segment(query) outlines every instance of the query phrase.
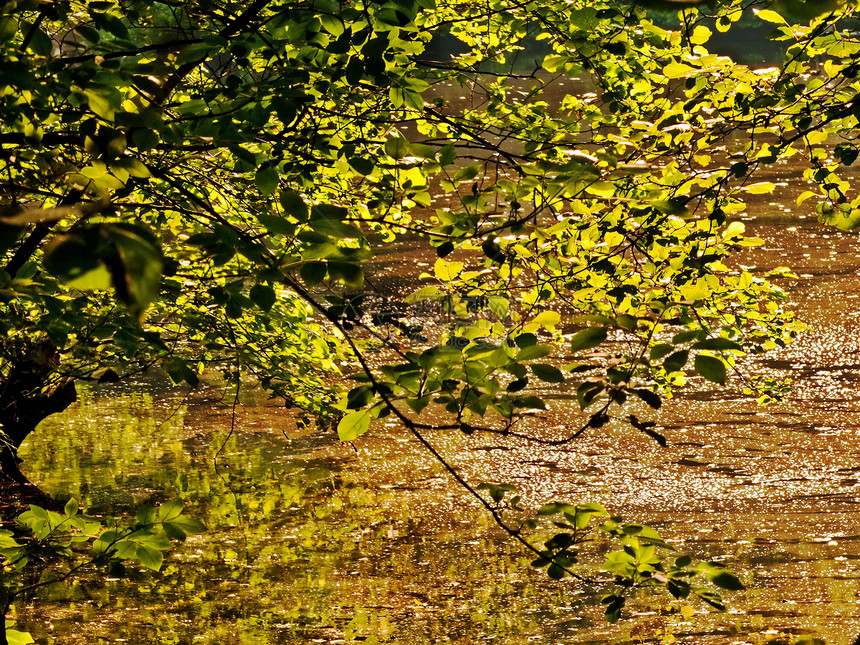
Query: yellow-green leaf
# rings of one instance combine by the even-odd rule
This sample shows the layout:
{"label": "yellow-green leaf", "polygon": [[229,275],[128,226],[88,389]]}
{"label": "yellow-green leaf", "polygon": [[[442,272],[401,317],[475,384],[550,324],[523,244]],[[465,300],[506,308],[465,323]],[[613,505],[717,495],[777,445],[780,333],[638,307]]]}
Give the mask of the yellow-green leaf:
{"label": "yellow-green leaf", "polygon": [[362,434],[366,433],[369,428],[371,419],[369,412],[366,410],[358,410],[345,415],[337,426],[338,435],[341,441],[352,441]]}
{"label": "yellow-green leaf", "polygon": [[745,191],[750,194],[767,194],[772,192],[776,187],[774,183],[770,182],[760,182],[751,184],[744,187]]}
{"label": "yellow-green leaf", "polygon": [[434,264],[434,272],[435,276],[444,282],[453,281],[462,271],[464,267],[464,264],[457,262],[449,262],[440,257]]}
{"label": "yellow-green leaf", "polygon": [[758,10],[754,10],[755,15],[761,20],[777,24],[785,25],[787,22],[780,14],[775,11],[767,9],[762,9]]}
{"label": "yellow-green leaf", "polygon": [[696,73],[696,69],[688,65],[680,63],[668,63],[663,69],[664,76],[669,79],[676,79],[685,78]]}
{"label": "yellow-green leaf", "polygon": [[707,27],[703,25],[696,25],[690,38],[690,43],[701,45],[709,41],[712,34],[711,30]]}

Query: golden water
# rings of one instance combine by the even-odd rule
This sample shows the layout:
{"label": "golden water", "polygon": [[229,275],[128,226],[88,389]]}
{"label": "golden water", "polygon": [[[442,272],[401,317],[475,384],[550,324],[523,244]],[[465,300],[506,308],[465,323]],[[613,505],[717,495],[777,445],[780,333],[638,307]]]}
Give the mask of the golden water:
{"label": "golden water", "polygon": [[[557,499],[600,502],[626,518],[653,523],[680,551],[729,563],[749,589],[725,595],[731,611],[718,615],[693,602],[694,616],[669,612],[669,597],[639,597],[619,625],[607,625],[601,620],[600,587],[550,580],[535,570],[418,445],[396,426],[376,428],[353,448],[338,444],[333,436],[298,432],[286,410],[250,395],[235,409],[235,430],[230,434],[232,410],[218,386],[184,396],[158,389],[156,381],[90,391],[77,406],[42,426],[22,449],[29,475],[45,490],[61,498],[74,494],[91,512],[116,513],[143,502],[181,497],[211,529],[172,553],[161,574],[135,573],[126,581],[87,577],[45,590],[19,605],[19,623],[43,643],[240,643],[244,645],[287,643],[590,643],[759,643],[813,631],[833,643],[848,643],[860,630],[860,303],[860,252],[856,237],[820,227],[810,218],[791,214],[775,204],[763,204],[748,226],[767,243],[740,261],[761,268],[787,264],[800,276],[788,285],[796,312],[814,328],[794,345],[749,368],[791,374],[797,385],[789,401],[763,409],[740,394],[701,386],[665,405],[654,419],[671,443],[667,449],[618,425],[592,431],[568,446],[554,449],[452,433],[427,435],[471,481],[509,481],[519,486],[530,506]],[[569,397],[560,393],[544,423],[546,432],[569,421]],[[390,266],[415,260],[407,253],[391,254]]]}

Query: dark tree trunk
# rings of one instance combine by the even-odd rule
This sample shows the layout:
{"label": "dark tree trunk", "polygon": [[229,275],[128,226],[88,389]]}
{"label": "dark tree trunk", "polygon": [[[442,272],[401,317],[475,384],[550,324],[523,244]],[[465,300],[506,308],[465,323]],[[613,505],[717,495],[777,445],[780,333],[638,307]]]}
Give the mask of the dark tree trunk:
{"label": "dark tree trunk", "polygon": [[39,423],[50,415],[63,411],[77,399],[74,379],[64,379],[51,388],[50,383],[55,380],[55,371],[59,363],[56,349],[49,343],[42,343],[30,349],[25,356],[15,362],[3,380],[0,392],[0,479],[22,482],[28,482],[19,467],[18,449],[29,434],[33,432]]}

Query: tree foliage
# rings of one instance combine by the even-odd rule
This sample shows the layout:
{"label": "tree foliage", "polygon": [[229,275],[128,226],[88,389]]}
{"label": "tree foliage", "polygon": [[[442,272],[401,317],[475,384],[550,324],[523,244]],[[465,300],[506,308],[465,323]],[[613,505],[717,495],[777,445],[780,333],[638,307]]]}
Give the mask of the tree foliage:
{"label": "tree foliage", "polygon": [[[860,200],[843,174],[858,156],[858,41],[852,3],[736,0],[660,3],[678,13],[677,29],[658,26],[644,3],[615,0],[548,2],[421,0],[277,0],[184,2],[7,0],[0,5],[0,114],[0,251],[0,377],[9,396],[4,400],[5,472],[13,471],[15,450],[43,416],[70,403],[75,379],[114,379],[160,364],[175,382],[194,384],[206,369],[254,381],[347,441],[357,440],[380,417],[393,415],[444,463],[425,434],[437,428],[502,434],[557,445],[619,418],[663,444],[667,440],[622,406],[635,399],[654,409],[691,378],[734,384],[766,401],[783,393],[786,384],[744,374],[741,358],[786,344],[799,329],[774,278],[736,264],[730,253],[760,242],[746,236],[742,216],[751,202],[777,188],[759,175],[790,157],[803,160],[809,189],[797,200],[843,230],[860,226]],[[728,31],[744,15],[769,26],[787,54],[780,66],[754,70],[707,50],[713,33]],[[388,246],[396,242],[431,260],[414,294],[399,294],[377,275]],[[657,581],[673,591],[682,587],[629,542],[609,568],[624,580]],[[561,387],[575,392],[581,413],[564,436],[540,431],[549,390]],[[536,549],[553,577],[566,572],[575,532]],[[513,536],[526,542],[526,524],[505,524],[498,497],[459,478]],[[707,575],[720,586],[737,586],[722,574]],[[607,615],[617,615],[621,600],[611,598]]]}
{"label": "tree foliage", "polygon": [[[117,519],[100,519],[82,514],[74,497],[65,504],[62,514],[34,505],[16,517],[15,531],[0,528],[0,606],[4,618],[15,600],[41,587],[62,583],[71,576],[88,567],[100,567],[114,576],[123,576],[126,563],[133,563],[156,572],[162,567],[164,552],[173,547],[173,541],[184,541],[188,534],[202,533],[206,527],[199,521],[182,515],[183,503],[175,500],[162,504],[157,510],[147,504],[139,508],[134,521],[127,524]],[[0,642],[4,645],[24,645],[35,642],[29,634],[13,629],[13,621],[5,621],[5,628],[0,634]],[[46,559],[62,560],[61,570],[33,578],[33,564]],[[82,555],[83,547],[88,547],[89,553]]]}

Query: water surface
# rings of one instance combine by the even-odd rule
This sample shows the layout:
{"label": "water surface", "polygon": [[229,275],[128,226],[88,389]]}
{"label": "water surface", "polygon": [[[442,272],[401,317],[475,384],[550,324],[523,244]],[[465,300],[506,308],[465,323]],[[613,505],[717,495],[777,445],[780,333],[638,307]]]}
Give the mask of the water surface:
{"label": "water surface", "polygon": [[[796,312],[814,328],[794,345],[748,368],[793,376],[797,386],[788,401],[763,408],[741,394],[699,384],[651,416],[671,443],[666,449],[620,425],[592,431],[570,445],[553,449],[456,433],[427,435],[471,481],[509,481],[519,486],[530,506],[553,500],[598,501],[619,515],[654,524],[680,551],[728,562],[749,588],[726,596],[731,611],[718,615],[693,602],[694,616],[681,615],[666,596],[641,596],[618,626],[603,623],[599,601],[602,585],[551,581],[527,566],[525,558],[417,443],[394,425],[376,428],[353,447],[339,444],[333,435],[298,431],[287,410],[251,393],[232,406],[232,393],[213,383],[199,392],[170,392],[155,378],[143,383],[90,389],[67,412],[43,424],[22,449],[29,475],[46,491],[62,499],[75,495],[92,513],[119,513],[142,503],[180,497],[211,529],[173,552],[160,574],[134,572],[127,581],[91,576],[45,590],[19,606],[20,623],[42,643],[389,643],[670,643],[759,643],[812,631],[834,643],[848,643],[860,630],[860,408],[860,343],[858,339],[860,250],[855,236],[820,227],[814,220],[765,202],[747,224],[766,244],[738,261],[759,267],[791,266],[799,277],[787,283]],[[571,423],[570,396],[561,391],[535,429],[550,437]],[[407,266],[415,257],[405,249],[387,256],[388,267]]]}

